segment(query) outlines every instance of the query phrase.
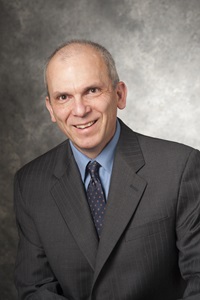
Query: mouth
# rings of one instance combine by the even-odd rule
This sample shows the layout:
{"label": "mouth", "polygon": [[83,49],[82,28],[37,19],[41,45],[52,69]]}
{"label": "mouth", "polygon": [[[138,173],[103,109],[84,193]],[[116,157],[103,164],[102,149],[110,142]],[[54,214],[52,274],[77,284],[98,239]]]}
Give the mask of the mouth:
{"label": "mouth", "polygon": [[86,124],[76,125],[74,126],[78,129],[83,129],[88,128],[95,124],[96,123],[96,119],[95,121],[92,121]]}

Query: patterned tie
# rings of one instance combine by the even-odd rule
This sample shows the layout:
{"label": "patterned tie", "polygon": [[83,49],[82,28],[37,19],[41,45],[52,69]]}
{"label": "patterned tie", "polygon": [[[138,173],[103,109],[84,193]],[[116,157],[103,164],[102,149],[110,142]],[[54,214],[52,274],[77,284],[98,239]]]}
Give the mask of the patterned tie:
{"label": "patterned tie", "polygon": [[99,169],[101,165],[96,161],[92,161],[94,162],[89,162],[89,163],[86,168],[90,174],[91,178],[87,190],[87,195],[88,201],[92,215],[97,232],[100,238],[104,218],[105,210],[105,206],[106,204],[104,195],[101,182],[99,176]]}

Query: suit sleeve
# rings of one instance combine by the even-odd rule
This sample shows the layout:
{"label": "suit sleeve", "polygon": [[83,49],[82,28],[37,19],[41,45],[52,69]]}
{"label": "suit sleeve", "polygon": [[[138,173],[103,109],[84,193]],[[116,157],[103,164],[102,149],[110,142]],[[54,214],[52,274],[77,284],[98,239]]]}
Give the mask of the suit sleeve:
{"label": "suit sleeve", "polygon": [[18,181],[17,175],[15,176],[14,195],[14,205],[16,216],[17,228],[18,226],[19,242],[17,256],[16,260],[15,275],[15,283],[18,293],[18,300],[24,300],[28,299],[31,300],[67,300],[62,295],[62,291],[60,286],[52,271],[42,246],[36,229],[26,206],[26,203],[22,197]]}
{"label": "suit sleeve", "polygon": [[200,300],[200,152],[196,150],[193,150],[190,155],[186,164],[182,177],[180,186],[178,202],[177,209],[177,220],[176,225],[177,239],[177,247],[179,251],[179,265],[181,273],[183,278],[187,284],[183,297],[184,300]]}

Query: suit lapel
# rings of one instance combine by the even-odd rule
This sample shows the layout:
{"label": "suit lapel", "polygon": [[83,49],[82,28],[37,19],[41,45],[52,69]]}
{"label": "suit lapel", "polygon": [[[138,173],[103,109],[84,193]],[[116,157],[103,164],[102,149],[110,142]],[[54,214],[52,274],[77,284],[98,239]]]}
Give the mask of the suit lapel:
{"label": "suit lapel", "polygon": [[97,255],[93,286],[103,266],[126,228],[138,205],[147,184],[145,180],[141,178],[136,174],[139,169],[143,167],[144,163],[144,159],[136,136],[131,130],[122,123],[121,124],[121,136],[116,150],[116,154],[113,168],[112,177],[106,210],[104,225]]}
{"label": "suit lapel", "polygon": [[52,195],[59,209],[61,214],[65,221],[74,238],[88,261],[91,267],[94,269],[98,244],[98,240],[87,202],[87,201],[83,184],[81,180],[79,172],[71,151],[69,144],[68,144],[61,153],[58,153],[59,158],[55,167],[55,174],[58,179],[54,185],[51,190]]}
{"label": "suit lapel", "polygon": [[138,170],[142,168],[145,163],[137,138],[136,134],[121,122],[121,135],[117,146],[107,204],[103,232],[99,243],[87,201],[83,184],[76,164],[74,159],[68,142],[57,153],[58,158],[55,167],[54,173],[57,178],[56,182],[51,190],[52,195],[58,207],[63,218],[82,252],[85,256],[94,271],[93,287],[103,267],[123,233],[135,212],[143,194],[147,183],[142,178],[137,175]]}

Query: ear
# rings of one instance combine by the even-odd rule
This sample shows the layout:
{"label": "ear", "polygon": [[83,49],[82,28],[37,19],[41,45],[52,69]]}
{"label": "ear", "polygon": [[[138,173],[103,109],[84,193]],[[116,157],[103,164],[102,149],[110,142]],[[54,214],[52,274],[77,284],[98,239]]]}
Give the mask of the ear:
{"label": "ear", "polygon": [[122,81],[121,81],[117,83],[116,91],[118,99],[117,106],[118,108],[122,110],[123,109],[126,107],[126,102],[127,92],[127,88],[124,82]]}
{"label": "ear", "polygon": [[45,99],[46,101],[46,107],[50,114],[52,122],[56,122],[56,118],[55,118],[52,106],[50,100],[48,96],[47,95]]}

